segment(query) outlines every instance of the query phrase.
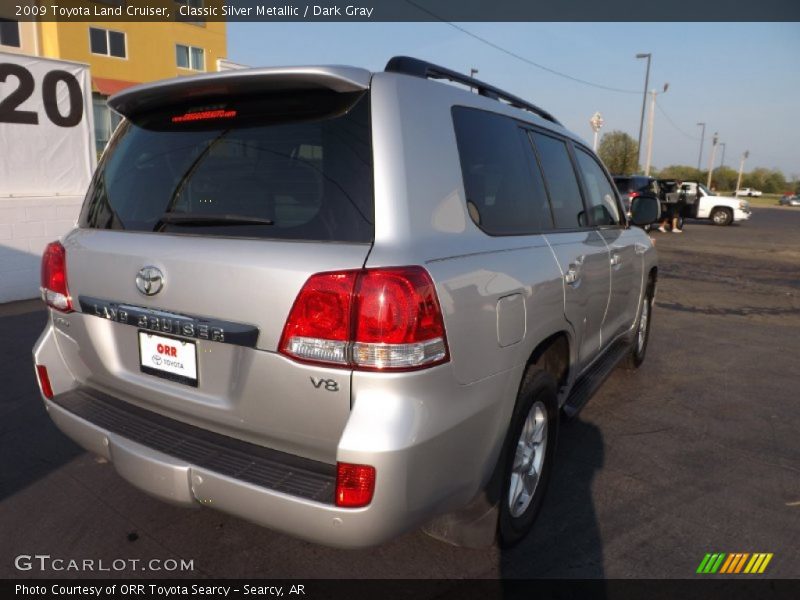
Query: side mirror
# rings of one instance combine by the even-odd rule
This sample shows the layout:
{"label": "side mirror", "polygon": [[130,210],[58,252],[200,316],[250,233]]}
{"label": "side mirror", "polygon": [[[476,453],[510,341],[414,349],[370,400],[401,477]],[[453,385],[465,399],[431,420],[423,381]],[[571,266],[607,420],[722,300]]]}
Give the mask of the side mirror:
{"label": "side mirror", "polygon": [[633,198],[630,211],[631,217],[631,222],[635,225],[642,227],[649,225],[658,221],[660,217],[660,204],[658,200],[655,196],[647,195],[641,195]]}

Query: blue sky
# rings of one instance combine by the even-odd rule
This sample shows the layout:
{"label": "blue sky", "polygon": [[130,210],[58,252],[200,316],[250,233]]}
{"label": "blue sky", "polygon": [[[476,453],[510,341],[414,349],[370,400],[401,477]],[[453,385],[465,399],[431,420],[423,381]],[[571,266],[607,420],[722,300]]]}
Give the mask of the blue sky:
{"label": "blue sky", "polygon": [[[673,164],[697,165],[700,142],[699,120],[707,122],[703,167],[707,169],[711,135],[718,130],[721,143],[725,141],[725,165],[737,168],[742,152],[751,150],[746,170],[759,166],[781,169],[787,177],[800,175],[800,23],[460,23],[463,28],[533,61],[578,78],[636,92],[628,94],[606,91],[570,81],[524,63],[482,43],[444,23],[228,23],[229,59],[252,66],[315,64],[347,64],[381,71],[389,57],[405,53],[466,72],[472,67],[479,69],[478,77],[529,100],[554,113],[568,128],[590,141],[593,134],[588,122],[594,111],[600,111],[606,122],[601,134],[618,128],[637,138],[646,61],[634,59],[637,52],[653,53],[649,87],[659,89],[669,81],[669,92],[659,96],[654,128],[653,164],[658,168]],[[714,166],[718,166],[722,157],[720,147]]]}

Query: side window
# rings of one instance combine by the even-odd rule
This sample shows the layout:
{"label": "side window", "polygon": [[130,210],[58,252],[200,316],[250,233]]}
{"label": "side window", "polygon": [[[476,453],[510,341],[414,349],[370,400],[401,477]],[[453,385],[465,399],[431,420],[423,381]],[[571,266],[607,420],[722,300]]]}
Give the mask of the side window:
{"label": "side window", "polygon": [[530,151],[530,146],[514,120],[494,113],[455,106],[452,111],[465,191],[468,211],[473,221],[485,232],[491,235],[522,235],[536,232],[541,229],[542,208],[546,208],[546,195],[540,175],[533,170],[530,157],[525,154]]}
{"label": "side window", "polygon": [[534,141],[549,194],[555,228],[560,229],[570,229],[588,226],[579,186],[566,143],[560,140],[534,131],[531,135]]}
{"label": "side window", "polygon": [[580,148],[575,147],[577,160],[581,171],[586,193],[588,209],[592,218],[591,222],[595,225],[601,226],[606,225],[619,225],[620,217],[614,192],[603,170],[594,158]]}

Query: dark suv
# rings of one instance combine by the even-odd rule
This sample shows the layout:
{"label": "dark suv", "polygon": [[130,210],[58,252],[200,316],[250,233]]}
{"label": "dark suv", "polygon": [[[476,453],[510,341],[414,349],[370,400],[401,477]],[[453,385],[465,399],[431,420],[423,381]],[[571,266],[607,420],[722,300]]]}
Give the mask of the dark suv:
{"label": "dark suv", "polygon": [[613,180],[620,194],[626,213],[629,213],[632,199],[638,195],[647,194],[659,197],[659,185],[656,179],[648,176],[634,175],[628,176],[613,176]]}

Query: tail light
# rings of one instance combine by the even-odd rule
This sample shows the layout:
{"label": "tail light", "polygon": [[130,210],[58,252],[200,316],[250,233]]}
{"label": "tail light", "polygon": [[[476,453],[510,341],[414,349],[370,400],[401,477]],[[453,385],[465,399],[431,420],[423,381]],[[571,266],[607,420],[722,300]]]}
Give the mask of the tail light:
{"label": "tail light", "polygon": [[427,271],[420,267],[402,267],[315,274],[311,276],[298,295],[283,331],[280,347],[282,353],[295,359],[366,370],[413,370],[443,363],[449,359],[442,314],[433,283]]}
{"label": "tail light", "polygon": [[356,508],[368,505],[371,501],[374,493],[376,474],[375,468],[371,466],[345,463],[337,463],[337,472],[335,502],[337,506],[347,508]]}
{"label": "tail light", "polygon": [[52,399],[54,394],[52,388],[49,378],[48,374],[47,369],[44,365],[36,365],[36,371],[37,377],[42,394],[48,399]]}
{"label": "tail light", "polygon": [[45,249],[42,260],[41,273],[41,290],[42,298],[48,306],[63,312],[73,312],[72,300],[68,291],[66,267],[66,250],[60,242],[51,242]]}

